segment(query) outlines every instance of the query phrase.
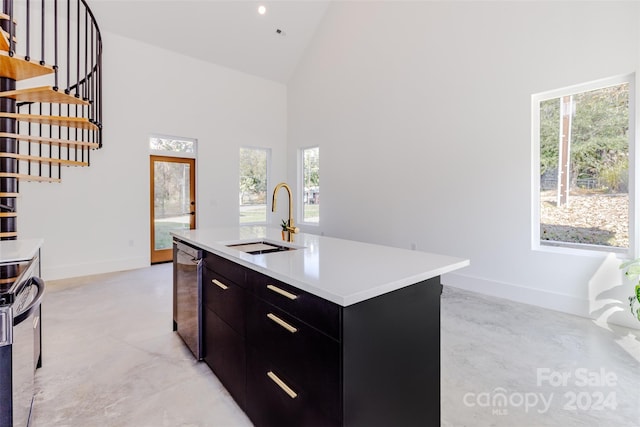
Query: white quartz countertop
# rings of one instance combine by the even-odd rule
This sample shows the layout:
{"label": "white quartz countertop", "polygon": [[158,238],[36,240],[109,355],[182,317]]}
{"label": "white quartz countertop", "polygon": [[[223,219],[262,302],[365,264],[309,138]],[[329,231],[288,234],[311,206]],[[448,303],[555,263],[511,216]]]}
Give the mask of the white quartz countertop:
{"label": "white quartz countertop", "polygon": [[41,247],[43,243],[43,239],[18,239],[16,240],[12,240],[0,241],[0,263],[23,261],[32,259]]}
{"label": "white quartz countertop", "polygon": [[[468,266],[470,260],[437,254],[395,248],[303,233],[296,234],[294,243],[282,242],[280,229],[242,226],[236,227],[175,231],[170,234],[181,240],[308,292],[343,306],[347,306]],[[278,244],[294,246],[300,249],[281,252],[252,255],[226,245],[254,241],[264,239]]]}

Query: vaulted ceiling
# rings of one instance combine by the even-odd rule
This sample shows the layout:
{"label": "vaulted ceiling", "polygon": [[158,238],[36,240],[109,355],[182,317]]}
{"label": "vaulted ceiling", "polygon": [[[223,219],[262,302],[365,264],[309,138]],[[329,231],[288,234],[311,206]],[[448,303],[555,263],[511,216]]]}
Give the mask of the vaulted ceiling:
{"label": "vaulted ceiling", "polygon": [[[103,32],[110,32],[158,46],[206,61],[278,82],[285,83],[289,80],[306,48],[310,42],[328,6],[329,1],[295,0],[256,1],[240,0],[87,0]],[[257,9],[261,5],[266,6],[266,14],[260,15]]]}

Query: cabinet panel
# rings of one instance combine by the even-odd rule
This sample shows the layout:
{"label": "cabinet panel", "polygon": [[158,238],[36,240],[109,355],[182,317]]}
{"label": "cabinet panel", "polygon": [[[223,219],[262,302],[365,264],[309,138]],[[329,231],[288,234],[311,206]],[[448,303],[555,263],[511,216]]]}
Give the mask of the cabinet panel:
{"label": "cabinet panel", "polygon": [[238,333],[244,336],[245,332],[245,291],[238,284],[215,272],[205,268],[203,271],[203,279],[202,283],[203,291],[203,304],[214,312]]}
{"label": "cabinet panel", "polygon": [[328,419],[325,415],[316,409],[315,401],[300,384],[278,369],[276,365],[265,359],[263,354],[250,348],[247,363],[247,402],[246,413],[257,427],[289,427],[320,426],[325,427],[339,425],[336,421]]}
{"label": "cabinet panel", "polygon": [[325,333],[339,340],[340,336],[340,329],[341,309],[338,305],[279,281],[254,271],[248,271],[247,278],[251,290],[261,298],[310,324]]}
{"label": "cabinet panel", "polygon": [[204,308],[204,360],[236,401],[240,407],[245,408],[246,394],[246,348],[244,338],[238,334],[208,308]]}
{"label": "cabinet panel", "polygon": [[209,269],[218,273],[242,286],[244,286],[246,280],[245,276],[246,268],[224,258],[209,252],[205,252],[204,266]]}
{"label": "cabinet panel", "polygon": [[331,418],[337,418],[340,411],[341,392],[340,385],[340,343],[285,312],[250,295],[247,299],[247,341],[265,358],[273,362],[279,371],[294,379],[298,385],[304,388],[311,399]]}
{"label": "cabinet panel", "polygon": [[440,426],[440,300],[441,288],[439,276],[347,307],[344,311],[343,359],[344,424],[353,427],[426,426]]}

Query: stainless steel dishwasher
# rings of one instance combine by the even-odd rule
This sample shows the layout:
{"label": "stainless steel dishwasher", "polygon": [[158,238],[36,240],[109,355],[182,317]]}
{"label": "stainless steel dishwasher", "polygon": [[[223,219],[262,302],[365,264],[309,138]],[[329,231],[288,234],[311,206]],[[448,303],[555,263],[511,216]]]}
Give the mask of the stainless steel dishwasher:
{"label": "stainless steel dishwasher", "polygon": [[202,336],[201,332],[202,318],[202,295],[201,276],[203,251],[180,241],[174,240],[173,251],[174,282],[173,287],[173,328],[182,338],[197,360],[201,360],[203,356],[202,351]]}
{"label": "stainless steel dishwasher", "polygon": [[39,270],[39,257],[35,256],[32,260],[4,263],[0,265],[0,427],[26,427],[30,425],[31,412],[34,396],[34,373],[39,366],[41,351],[40,308],[45,289],[44,281],[35,276]]}

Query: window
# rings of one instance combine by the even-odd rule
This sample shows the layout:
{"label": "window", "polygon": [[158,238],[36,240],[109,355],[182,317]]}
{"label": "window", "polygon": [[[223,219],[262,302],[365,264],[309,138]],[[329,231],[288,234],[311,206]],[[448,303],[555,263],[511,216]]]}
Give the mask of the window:
{"label": "window", "polygon": [[542,94],[534,95],[532,107],[535,151],[537,155],[534,173],[539,175],[535,178],[534,205],[534,239],[541,245],[624,252],[633,247],[630,241],[631,234],[629,181],[632,164],[630,157],[630,143],[633,139],[632,112],[633,99],[632,76],[615,78]]}
{"label": "window", "polygon": [[306,148],[302,150],[301,160],[302,170],[302,183],[301,188],[303,189],[302,202],[302,222],[307,223],[318,224],[320,217],[320,190],[319,157],[319,147]]}
{"label": "window", "polygon": [[149,147],[151,151],[157,154],[162,154],[172,156],[186,157],[189,158],[195,157],[197,141],[194,139],[166,136],[151,136],[149,139]]}
{"label": "window", "polygon": [[267,223],[267,197],[268,175],[268,165],[270,154],[268,149],[254,148],[240,148],[239,175],[240,175],[239,190],[240,224]]}

